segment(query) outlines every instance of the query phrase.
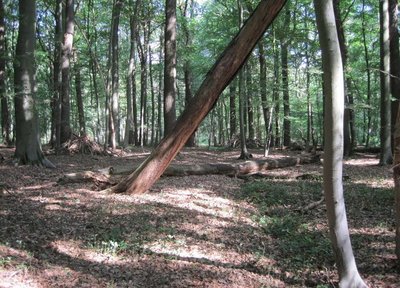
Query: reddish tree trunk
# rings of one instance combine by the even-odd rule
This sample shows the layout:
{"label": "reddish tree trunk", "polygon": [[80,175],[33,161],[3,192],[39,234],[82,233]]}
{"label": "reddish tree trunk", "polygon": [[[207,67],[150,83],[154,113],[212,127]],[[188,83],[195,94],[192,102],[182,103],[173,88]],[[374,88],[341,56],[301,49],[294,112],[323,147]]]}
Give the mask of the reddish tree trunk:
{"label": "reddish tree trunk", "polygon": [[286,2],[285,0],[262,0],[254,12],[208,73],[197,93],[178,120],[174,128],[160,143],[140,167],[117,185],[111,188],[113,192],[142,193],[149,189],[162,174],[176,155],[185,144],[189,138],[197,128],[215,104],[220,94],[230,82],[241,67],[267,28],[277,15]]}

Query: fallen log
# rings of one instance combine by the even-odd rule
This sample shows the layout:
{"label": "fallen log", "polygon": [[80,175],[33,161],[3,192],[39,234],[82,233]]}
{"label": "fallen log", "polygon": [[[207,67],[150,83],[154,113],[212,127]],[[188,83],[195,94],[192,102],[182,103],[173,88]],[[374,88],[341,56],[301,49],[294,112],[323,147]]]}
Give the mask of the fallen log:
{"label": "fallen log", "polygon": [[[298,165],[316,163],[320,161],[320,155],[299,155],[301,156],[275,159],[263,159],[251,160],[237,164],[223,163],[199,164],[172,164],[166,169],[163,175],[164,177],[171,176],[209,175],[226,175],[232,177],[239,177],[255,175],[262,175],[262,173],[269,170],[288,167]],[[124,175],[128,175],[138,167],[128,168],[124,167],[108,167],[95,171],[87,171],[64,174],[58,181],[59,184],[76,183],[92,182],[97,186],[106,186],[115,185],[118,181],[118,176]]]}

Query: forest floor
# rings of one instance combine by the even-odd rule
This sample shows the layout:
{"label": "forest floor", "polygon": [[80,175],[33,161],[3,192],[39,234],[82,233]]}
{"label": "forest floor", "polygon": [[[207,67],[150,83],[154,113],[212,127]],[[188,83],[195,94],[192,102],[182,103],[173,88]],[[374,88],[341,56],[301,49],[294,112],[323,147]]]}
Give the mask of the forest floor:
{"label": "forest floor", "polygon": [[[149,150],[136,149],[115,156],[67,155],[47,157],[58,167],[53,170],[29,166],[14,167],[11,160],[13,149],[0,147],[0,153],[4,158],[0,163],[0,287],[312,287],[336,287],[338,279],[329,242],[324,202],[313,209],[303,210],[307,205],[321,198],[322,180],[322,165],[315,164],[272,170],[265,177],[245,180],[219,175],[174,177],[163,177],[145,194],[136,196],[124,195],[104,195],[95,190],[92,183],[61,184],[57,181],[65,173],[97,169],[115,165],[128,167],[138,164],[149,154]],[[358,154],[345,162],[345,195],[352,241],[360,273],[371,287],[400,287],[400,272],[395,265],[394,244],[394,206],[391,167],[378,166],[378,158],[371,154]],[[184,149],[174,163],[238,163],[239,151],[195,149]],[[272,151],[270,158],[286,157],[293,152]],[[253,150],[255,158],[262,158],[262,151]]]}

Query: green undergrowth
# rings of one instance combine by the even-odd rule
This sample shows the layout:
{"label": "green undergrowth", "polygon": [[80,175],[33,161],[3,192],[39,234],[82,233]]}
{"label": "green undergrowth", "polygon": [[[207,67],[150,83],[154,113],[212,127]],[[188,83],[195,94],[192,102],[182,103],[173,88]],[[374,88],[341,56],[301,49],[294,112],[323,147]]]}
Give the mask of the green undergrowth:
{"label": "green undergrowth", "polygon": [[[307,205],[321,199],[323,186],[322,179],[309,179],[305,180],[291,179],[264,179],[245,182],[241,188],[241,198],[257,206],[257,212],[253,216],[253,220],[257,222],[264,232],[273,239],[274,247],[269,251],[265,251],[266,257],[273,255],[282,270],[291,273],[291,277],[283,279],[288,284],[312,286],[319,285],[326,283],[330,286],[332,279],[330,275],[334,275],[336,271],[329,236],[324,202],[311,209],[306,209]],[[354,231],[351,236],[354,250],[362,273],[365,268],[365,273],[371,269],[370,261],[379,262],[383,251],[387,251],[394,239],[384,236],[394,229],[394,197],[392,188],[382,185],[377,187],[378,179],[356,179],[351,177],[344,184],[344,193],[349,226]],[[375,273],[384,275],[385,271],[374,268]]]}
{"label": "green undergrowth", "polygon": [[298,275],[293,277],[301,277],[302,271],[309,270],[313,267],[324,267],[332,265],[331,247],[329,241],[326,230],[317,228],[319,223],[322,222],[320,226],[325,227],[324,223],[326,219],[322,218],[318,211],[316,216],[314,211],[301,211],[305,206],[312,202],[317,201],[321,198],[321,183],[316,181],[303,181],[291,180],[293,181],[273,180],[269,179],[246,182],[242,187],[243,198],[258,206],[258,213],[252,217],[262,228],[266,234],[274,238],[278,248],[274,253],[281,266],[286,270]]}

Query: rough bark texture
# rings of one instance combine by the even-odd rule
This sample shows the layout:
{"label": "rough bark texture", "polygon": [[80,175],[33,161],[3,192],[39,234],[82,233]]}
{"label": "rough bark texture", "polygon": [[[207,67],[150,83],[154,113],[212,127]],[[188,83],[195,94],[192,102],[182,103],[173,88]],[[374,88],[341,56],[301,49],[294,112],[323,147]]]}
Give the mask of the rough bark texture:
{"label": "rough bark texture", "polygon": [[81,71],[80,73],[81,68],[78,57],[78,55],[74,55],[76,56],[75,69],[75,82],[76,100],[78,111],[79,131],[79,135],[82,137],[86,136],[85,113],[84,114],[83,99],[82,85],[81,76]]}
{"label": "rough bark texture", "polygon": [[396,236],[395,240],[396,244],[395,252],[397,257],[398,264],[400,265],[400,113],[398,113],[395,127],[394,140],[394,165],[393,172],[395,188],[394,187],[395,193],[395,206],[396,214],[395,212],[396,222]]}
{"label": "rough bark texture", "polygon": [[153,184],[163,173],[173,159],[215,104],[220,94],[230,82],[245,61],[248,56],[269,25],[274,19],[284,5],[285,0],[263,0],[246,23],[210,70],[194,98],[186,108],[177,122],[174,129],[164,138],[151,154],[137,170],[111,189],[115,192],[143,193],[150,188]]}
{"label": "rough bark texture", "polygon": [[166,0],[166,12],[165,35],[165,48],[164,54],[165,54],[164,77],[164,127],[165,135],[171,132],[174,126],[176,119],[176,73],[176,0]]}
{"label": "rough bark texture", "polygon": [[109,144],[113,150],[115,148],[120,139],[119,118],[119,34],[119,23],[120,15],[123,3],[123,0],[115,0],[113,5],[111,30],[110,40],[111,38],[110,49],[111,53],[110,57],[111,65],[111,88],[109,122]]}
{"label": "rough bark texture", "polygon": [[350,240],[343,194],[342,172],[343,160],[343,122],[344,100],[344,88],[343,69],[332,1],[322,1],[314,0],[316,12],[317,23],[322,53],[322,59],[324,75],[325,113],[324,170],[323,168],[324,187],[330,235],[339,274],[340,281],[339,285],[342,287],[366,287],[358,272]]}
{"label": "rough bark texture", "polygon": [[381,96],[381,126],[380,133],[381,149],[380,164],[383,165],[391,164],[392,160],[391,141],[391,106],[390,83],[390,50],[389,27],[389,5],[388,0],[381,0],[380,3],[380,66]]}
{"label": "rough bark texture", "polygon": [[64,143],[69,140],[71,136],[70,117],[70,60],[72,53],[73,42],[74,28],[74,0],[66,0],[65,8],[63,13],[65,18],[65,27],[63,44],[62,49],[61,70],[62,74],[61,91],[61,113],[60,136],[60,143]]}
{"label": "rough bark texture", "polygon": [[0,0],[0,94],[1,104],[0,102],[1,108],[1,135],[4,143],[7,145],[11,144],[10,133],[10,118],[8,106],[8,101],[6,93],[5,83],[6,67],[5,30],[4,13],[4,5],[2,0]]}
{"label": "rough bark texture", "polygon": [[398,20],[398,0],[389,0],[389,19],[390,53],[390,71],[391,79],[390,77],[391,92],[392,98],[395,101],[391,101],[391,114],[392,136],[394,133],[394,129],[396,122],[398,111],[400,96],[400,62],[399,43]]}
{"label": "rough bark texture", "polygon": [[[291,145],[291,132],[290,109],[290,105],[289,84],[288,61],[288,54],[289,40],[286,34],[286,39],[281,39],[281,63],[282,75],[283,101],[283,111],[284,115],[283,124],[283,145],[287,147]],[[287,9],[285,17],[285,28],[289,30],[290,20],[290,11],[291,10]]]}
{"label": "rough bark texture", "polygon": [[[198,164],[172,164],[165,170],[162,176],[178,176],[201,175],[225,175],[233,177],[249,176],[254,175],[261,175],[267,171],[275,169],[289,167],[298,165],[315,163],[320,161],[320,156],[316,154],[312,154],[308,155],[300,155],[297,157],[290,157],[278,159],[261,159],[248,161],[236,164],[222,163]],[[71,183],[90,182],[108,184],[110,185],[115,184],[115,178],[110,177],[113,175],[124,175],[132,173],[133,169],[128,169],[125,167],[110,167],[96,171],[86,171],[78,173],[71,173],[63,175],[58,181],[62,183]],[[264,176],[267,177],[266,173]]]}
{"label": "rough bark texture", "polygon": [[55,146],[57,152],[59,151],[61,146],[60,137],[61,112],[60,108],[61,74],[61,55],[63,38],[62,13],[62,0],[57,0],[55,4],[55,8],[54,19],[55,23],[54,48],[53,75],[53,88],[52,111],[52,137],[51,141],[53,146]]}
{"label": "rough bark texture", "polygon": [[19,0],[19,27],[14,66],[14,79],[15,93],[14,98],[16,126],[16,142],[15,159],[18,164],[26,164],[43,165],[47,167],[55,167],[44,156],[41,149],[38,121],[35,109],[35,101],[34,97],[35,89],[35,68],[34,64],[36,11],[35,6],[36,4],[34,0]]}

